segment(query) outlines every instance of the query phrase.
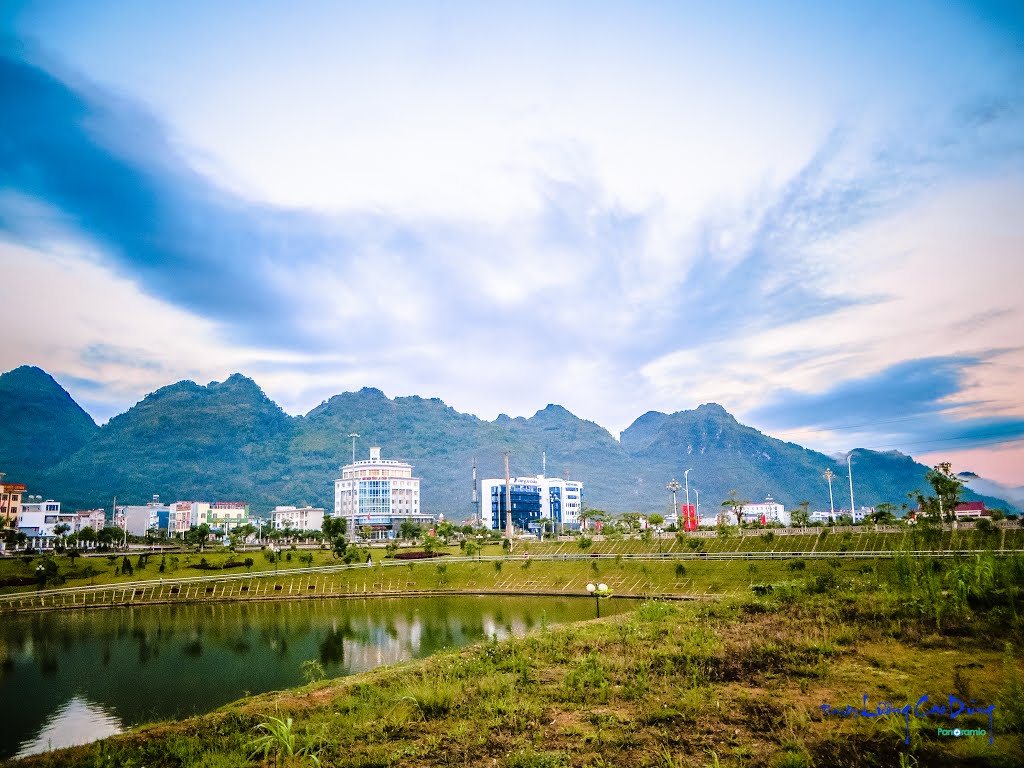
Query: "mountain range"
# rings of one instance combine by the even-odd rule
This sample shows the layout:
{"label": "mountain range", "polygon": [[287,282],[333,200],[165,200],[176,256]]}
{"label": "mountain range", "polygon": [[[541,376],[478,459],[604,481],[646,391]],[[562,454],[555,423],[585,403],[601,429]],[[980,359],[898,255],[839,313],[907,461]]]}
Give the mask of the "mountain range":
{"label": "mountain range", "polygon": [[[528,418],[502,415],[492,422],[458,412],[436,398],[388,397],[372,387],[337,395],[302,416],[290,416],[264,394],[254,381],[240,374],[204,386],[185,380],[159,389],[100,427],[47,372],[27,365],[0,376],[0,467],[9,481],[27,483],[30,493],[60,500],[69,508],[107,507],[115,495],[120,503],[144,503],[157,494],[164,500],[230,500],[250,502],[255,513],[265,513],[280,503],[333,507],[333,482],[352,457],[350,433],[359,433],[359,458],[366,458],[368,446],[380,446],[384,457],[409,462],[422,480],[422,508],[460,521],[471,515],[471,466],[475,458],[480,478],[504,476],[504,453],[509,450],[512,475],[538,475],[545,456],[547,474],[583,480],[587,506],[612,512],[667,512],[672,500],[666,484],[689,469],[689,489],[702,515],[713,515],[734,488],[741,499],[760,501],[769,496],[791,508],[806,499],[814,510],[830,508],[824,469],[831,468],[836,510],[850,505],[846,462],[771,437],[738,422],[722,406],[713,403],[669,414],[652,411],[640,416],[616,439],[605,429],[552,404]],[[927,467],[902,454],[856,449],[852,454],[856,506],[887,502],[902,506],[911,490],[924,489]],[[972,482],[964,497],[1014,511],[1012,503],[970,490],[987,491],[989,486]]]}

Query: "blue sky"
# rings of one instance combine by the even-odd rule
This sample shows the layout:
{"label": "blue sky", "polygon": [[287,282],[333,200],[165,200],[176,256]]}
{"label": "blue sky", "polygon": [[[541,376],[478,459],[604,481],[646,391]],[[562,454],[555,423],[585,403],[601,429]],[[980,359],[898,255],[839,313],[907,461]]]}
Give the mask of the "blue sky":
{"label": "blue sky", "polygon": [[1024,484],[1022,261],[1024,234],[1024,14],[1012,3],[777,4],[737,3],[140,3],[97,1],[6,4],[0,12],[0,269],[12,291],[0,308],[5,334],[0,370],[31,363],[50,371],[101,422],[157,387],[185,377],[204,383],[241,370],[291,413],[302,413],[336,392],[375,385],[391,396],[420,393],[481,416],[528,415],[552,401],[617,433],[646,410],[676,411],[714,400],[762,431],[834,453],[860,447],[897,450]]}

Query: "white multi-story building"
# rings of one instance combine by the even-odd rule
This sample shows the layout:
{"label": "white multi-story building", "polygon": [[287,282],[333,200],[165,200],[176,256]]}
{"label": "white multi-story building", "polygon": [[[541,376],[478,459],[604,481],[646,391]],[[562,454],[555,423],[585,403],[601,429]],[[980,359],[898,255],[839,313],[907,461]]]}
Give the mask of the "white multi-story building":
{"label": "white multi-story building", "polygon": [[271,526],[278,530],[288,527],[300,531],[318,531],[322,530],[325,512],[324,508],[315,508],[308,506],[300,508],[293,506],[278,506],[271,512]]}
{"label": "white multi-story building", "polygon": [[[542,476],[510,478],[510,495],[513,527],[525,530],[539,531],[542,519],[552,521],[556,532],[565,529],[577,529],[581,526],[579,517],[583,503],[583,484],[579,481],[571,481],[558,478],[549,478]],[[504,530],[506,526],[506,495],[504,479],[486,479],[481,481],[481,526],[496,530]]]}
{"label": "white multi-story building", "polygon": [[769,495],[764,502],[760,503],[747,504],[742,507],[742,518],[744,523],[762,523],[766,524],[779,523],[786,526],[790,524],[790,515],[782,504],[775,502]]}
{"label": "white multi-story building", "polygon": [[170,505],[170,514],[168,524],[168,531],[171,536],[184,534],[192,527],[209,524],[209,515],[211,504],[207,502],[191,501],[178,501]]}
{"label": "white multi-story building", "polygon": [[119,523],[119,527],[126,529],[129,534],[136,536],[144,536],[151,531],[166,531],[171,510],[170,506],[155,501],[145,505],[126,505],[118,508],[115,518]]}
{"label": "white multi-story building", "polygon": [[105,510],[101,509],[81,511],[76,513],[76,522],[74,528],[75,533],[80,532],[84,527],[89,527],[98,532],[106,526]]}
{"label": "white multi-story building", "polygon": [[28,537],[30,546],[39,546],[43,544],[45,539],[50,539],[56,535],[54,529],[58,525],[68,525],[68,531],[64,534],[75,532],[78,520],[76,514],[61,512],[60,502],[53,500],[22,504],[17,521],[17,529]]}
{"label": "white multi-story building", "polygon": [[345,518],[348,524],[348,537],[353,538],[369,533],[369,538],[378,539],[394,538],[402,521],[408,520],[419,525],[433,525],[434,517],[420,513],[420,479],[413,476],[412,465],[394,460],[382,460],[380,447],[371,447],[369,460],[360,460],[341,468],[342,476],[335,481],[335,503],[333,516]]}
{"label": "white multi-story building", "polygon": [[210,527],[227,533],[249,522],[249,504],[242,502],[215,502],[209,506],[207,520]]}

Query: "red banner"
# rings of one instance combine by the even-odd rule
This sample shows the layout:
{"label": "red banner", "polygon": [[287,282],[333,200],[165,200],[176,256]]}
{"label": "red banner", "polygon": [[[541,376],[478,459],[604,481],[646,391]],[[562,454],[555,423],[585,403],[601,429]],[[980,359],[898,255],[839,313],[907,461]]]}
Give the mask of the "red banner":
{"label": "red banner", "polygon": [[684,504],[680,506],[680,516],[683,520],[683,529],[686,531],[693,531],[697,529],[698,525],[696,514],[696,510],[694,506]]}

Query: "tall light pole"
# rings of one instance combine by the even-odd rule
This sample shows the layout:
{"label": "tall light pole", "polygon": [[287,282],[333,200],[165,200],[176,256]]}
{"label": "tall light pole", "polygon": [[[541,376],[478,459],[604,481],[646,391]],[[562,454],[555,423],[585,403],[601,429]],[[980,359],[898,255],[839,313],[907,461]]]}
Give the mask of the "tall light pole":
{"label": "tall light pole", "polygon": [[824,477],[827,481],[829,490],[830,500],[830,505],[831,513],[830,517],[834,519],[834,505],[832,489],[832,480],[835,475],[830,468],[825,468]]}
{"label": "tall light pole", "polygon": [[686,496],[687,514],[689,514],[690,508],[690,504],[688,482],[688,472],[693,470],[690,468],[684,471],[684,481],[686,489]]}
{"label": "tall light pole", "polygon": [[672,492],[672,514],[678,516],[676,501],[676,492],[682,487],[673,477],[670,483],[665,487]]}
{"label": "tall light pole", "polygon": [[506,537],[511,543],[514,533],[512,513],[509,460],[509,451],[506,449],[504,457],[505,479],[506,520]]}
{"label": "tall light pole", "polygon": [[852,520],[855,512],[854,501],[854,496],[852,478],[852,466],[851,461],[852,455],[852,451],[847,455],[849,485],[851,505],[850,515]]}
{"label": "tall light pole", "polygon": [[354,464],[356,460],[356,440],[361,436],[357,433],[349,433],[349,436],[352,440],[352,463]]}
{"label": "tall light pole", "polygon": [[696,487],[694,490],[696,498],[696,504],[695,508],[694,517],[695,522],[699,521],[699,491]]}

